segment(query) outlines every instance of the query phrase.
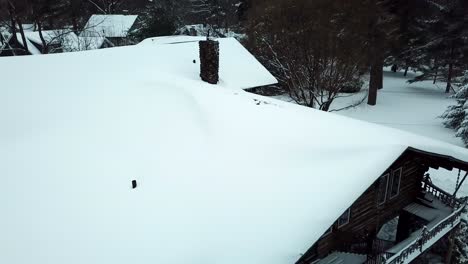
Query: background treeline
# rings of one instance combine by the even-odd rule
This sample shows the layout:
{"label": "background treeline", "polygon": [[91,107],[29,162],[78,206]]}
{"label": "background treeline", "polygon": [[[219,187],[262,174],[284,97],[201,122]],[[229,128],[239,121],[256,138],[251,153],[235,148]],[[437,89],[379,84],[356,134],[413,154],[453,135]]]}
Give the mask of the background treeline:
{"label": "background treeline", "polygon": [[282,88],[298,103],[328,111],[332,101],[354,86],[359,90],[359,79],[364,75],[369,76],[369,88],[368,103],[374,105],[377,101],[377,90],[383,88],[383,66],[394,65],[393,69],[411,69],[422,73],[412,81],[430,80],[447,82],[446,92],[450,92],[460,76],[467,70],[468,56],[468,0],[411,0],[256,0],[252,0],[246,27],[249,45],[275,75],[280,79]]}
{"label": "background treeline", "polygon": [[22,23],[34,23],[39,30],[46,29],[69,28],[79,34],[91,14],[140,14],[140,27],[132,34],[136,42],[148,37],[173,34],[184,25],[203,24],[209,29],[202,33],[218,36],[228,35],[229,31],[236,32],[248,47],[280,81],[279,90],[287,93],[298,103],[328,111],[334,100],[346,92],[353,92],[361,88],[363,78],[367,82],[369,90],[368,103],[374,106],[377,102],[377,90],[383,88],[383,66],[395,65],[394,69],[414,70],[422,73],[412,81],[432,80],[446,82],[446,92],[450,92],[467,69],[468,53],[468,1],[463,0],[245,0],[31,0],[0,0],[0,21],[10,27],[10,31],[21,31]]}

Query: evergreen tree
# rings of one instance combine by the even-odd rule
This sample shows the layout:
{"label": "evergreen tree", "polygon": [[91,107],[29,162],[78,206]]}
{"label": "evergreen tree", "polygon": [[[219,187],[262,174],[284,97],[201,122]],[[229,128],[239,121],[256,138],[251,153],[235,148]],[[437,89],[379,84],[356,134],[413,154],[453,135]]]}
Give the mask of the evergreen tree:
{"label": "evergreen tree", "polygon": [[447,82],[446,90],[447,94],[452,89],[453,79],[466,65],[468,61],[468,2],[464,0],[440,1],[426,0],[427,7],[431,10],[426,15],[419,18],[417,24],[420,29],[417,40],[414,41],[413,46],[407,56],[412,58],[417,65],[415,68],[423,73],[417,77],[411,82],[426,80],[442,81]]}
{"label": "evergreen tree", "polygon": [[449,128],[456,130],[456,136],[461,138],[468,147],[468,102],[467,104],[468,96],[468,76],[464,81],[464,83],[459,90],[453,97],[457,99],[457,103],[454,105],[448,107],[441,117],[444,119],[444,125]]}
{"label": "evergreen tree", "polygon": [[141,25],[135,31],[131,33],[131,37],[137,42],[139,42],[144,39],[152,37],[173,35],[177,28],[181,24],[181,19],[180,15],[182,7],[181,3],[177,1],[165,0],[159,0],[161,1],[152,2],[148,3],[142,11],[140,15]]}

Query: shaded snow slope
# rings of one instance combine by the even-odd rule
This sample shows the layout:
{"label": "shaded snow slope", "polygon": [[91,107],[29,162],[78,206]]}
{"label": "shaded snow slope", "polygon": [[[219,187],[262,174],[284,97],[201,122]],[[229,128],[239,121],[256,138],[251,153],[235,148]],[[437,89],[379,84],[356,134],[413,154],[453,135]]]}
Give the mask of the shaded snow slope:
{"label": "shaded snow slope", "polygon": [[[468,154],[465,149],[411,134],[246,93],[241,91],[205,84],[192,75],[194,69],[186,67],[176,74],[177,63],[163,57],[173,46],[141,45],[137,46],[68,54],[6,58],[0,60],[0,71],[8,77],[0,91],[0,175],[3,188],[0,194],[0,235],[0,263],[48,263],[162,263],[169,264],[190,263],[257,264],[294,263],[326,230],[408,146],[449,155],[468,161]],[[131,180],[138,180],[138,189],[131,190]],[[32,68],[26,79],[22,74],[23,68]],[[164,67],[155,58],[166,60]]]}

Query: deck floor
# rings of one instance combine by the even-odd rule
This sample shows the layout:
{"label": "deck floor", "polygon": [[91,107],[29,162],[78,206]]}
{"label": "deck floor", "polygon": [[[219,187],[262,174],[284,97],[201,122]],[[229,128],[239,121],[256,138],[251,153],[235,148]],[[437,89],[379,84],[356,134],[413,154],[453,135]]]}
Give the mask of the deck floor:
{"label": "deck floor", "polygon": [[[426,194],[425,198],[428,200],[421,203],[413,203],[404,208],[404,210],[425,220],[428,221],[427,228],[431,229],[447,217],[453,212],[453,209],[443,203],[431,194]],[[421,228],[414,232],[406,239],[392,247],[387,252],[395,254],[399,252],[403,249],[421,236],[423,228]]]}

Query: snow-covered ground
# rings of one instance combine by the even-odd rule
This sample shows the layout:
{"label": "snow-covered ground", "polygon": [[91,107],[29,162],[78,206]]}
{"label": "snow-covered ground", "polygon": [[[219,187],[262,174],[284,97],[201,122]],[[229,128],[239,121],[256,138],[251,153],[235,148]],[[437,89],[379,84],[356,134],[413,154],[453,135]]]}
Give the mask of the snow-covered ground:
{"label": "snow-covered ground", "polygon": [[[389,69],[385,69],[384,74],[384,88],[378,92],[377,106],[369,106],[365,102],[354,108],[336,112],[341,115],[411,132],[417,134],[429,137],[463,147],[463,143],[459,138],[455,137],[455,132],[443,126],[442,121],[439,117],[446,109],[450,105],[455,103],[455,99],[450,98],[445,92],[445,83],[439,83],[434,84],[430,81],[421,82],[409,84],[408,80],[414,77],[414,73],[409,73],[407,77],[404,77],[403,72],[392,73]],[[439,186],[450,192],[454,191],[458,170],[449,171],[442,169],[429,171],[434,182]],[[332,109],[339,109],[359,101],[367,94],[368,90],[364,89],[359,93],[346,97],[340,98],[333,104]],[[465,183],[459,193],[460,196],[468,196],[468,183]]]}

